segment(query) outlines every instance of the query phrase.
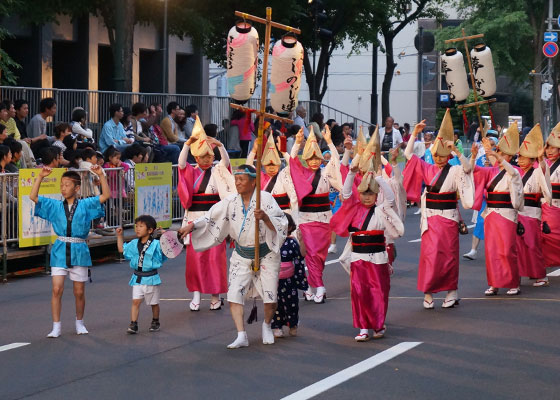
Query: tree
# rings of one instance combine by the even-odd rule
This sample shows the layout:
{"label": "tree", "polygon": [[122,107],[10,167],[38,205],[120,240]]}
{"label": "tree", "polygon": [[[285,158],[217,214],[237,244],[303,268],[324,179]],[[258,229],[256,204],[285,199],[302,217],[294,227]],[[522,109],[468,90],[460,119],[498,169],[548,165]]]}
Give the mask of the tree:
{"label": "tree", "polygon": [[[538,73],[542,67],[543,61],[542,47],[545,28],[545,21],[548,11],[548,0],[458,0],[455,4],[461,16],[465,21],[457,27],[446,28],[436,33],[439,48],[443,50],[444,46],[443,41],[448,38],[460,36],[461,29],[465,29],[467,35],[480,33],[484,34],[484,41],[492,50],[494,64],[498,73],[506,75],[517,85],[525,85],[528,80],[530,71],[534,70]],[[531,78],[533,102],[533,119],[536,123],[541,120],[541,104],[540,95],[541,75],[535,75]]]}
{"label": "tree", "polygon": [[[0,84],[15,84],[16,78],[14,71],[22,67],[14,61],[1,47],[1,41],[11,36],[10,34],[4,27],[0,26]],[[0,2],[0,20],[4,17],[9,17],[14,9],[21,5],[18,0],[5,0],[4,2]]]}

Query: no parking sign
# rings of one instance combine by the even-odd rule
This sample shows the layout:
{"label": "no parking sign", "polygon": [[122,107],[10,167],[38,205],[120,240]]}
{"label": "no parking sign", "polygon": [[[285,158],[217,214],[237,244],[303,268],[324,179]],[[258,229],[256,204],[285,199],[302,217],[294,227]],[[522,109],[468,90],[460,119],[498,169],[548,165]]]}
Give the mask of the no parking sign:
{"label": "no parking sign", "polygon": [[543,46],[543,53],[546,57],[551,58],[555,57],[557,55],[559,50],[558,45],[554,42],[546,42]]}

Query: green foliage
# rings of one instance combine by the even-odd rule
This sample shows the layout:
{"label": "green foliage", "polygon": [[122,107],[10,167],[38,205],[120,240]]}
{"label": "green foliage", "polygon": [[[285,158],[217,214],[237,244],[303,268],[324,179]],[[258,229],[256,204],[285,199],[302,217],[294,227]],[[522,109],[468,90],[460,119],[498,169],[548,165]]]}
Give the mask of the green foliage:
{"label": "green foliage", "polygon": [[[514,81],[519,83],[527,80],[529,71],[534,68],[535,54],[535,47],[538,46],[537,27],[541,27],[543,22],[545,0],[530,1],[514,0],[460,0],[455,3],[465,21],[457,27],[448,27],[435,32],[437,48],[441,51],[450,46],[443,43],[447,39],[461,37],[461,29],[465,29],[466,35],[479,34],[484,34],[484,38],[479,41],[486,43],[492,50],[494,64],[497,72],[508,76]],[[457,48],[464,53],[464,47],[460,43]],[[470,41],[471,46],[475,41]]]}
{"label": "green foliage", "polygon": [[[450,114],[452,118],[453,122],[454,129],[459,129],[462,133],[464,124],[463,119],[463,111],[457,107],[457,103],[452,107],[450,107]],[[469,123],[474,119],[478,118],[477,117],[476,107],[467,107],[465,111]],[[445,113],[446,109],[440,107],[436,114],[436,127],[439,127]],[[488,104],[483,104],[479,106],[481,115],[489,115]],[[469,95],[463,104],[475,103],[474,93],[471,89]],[[477,100],[481,100],[480,96]]]}

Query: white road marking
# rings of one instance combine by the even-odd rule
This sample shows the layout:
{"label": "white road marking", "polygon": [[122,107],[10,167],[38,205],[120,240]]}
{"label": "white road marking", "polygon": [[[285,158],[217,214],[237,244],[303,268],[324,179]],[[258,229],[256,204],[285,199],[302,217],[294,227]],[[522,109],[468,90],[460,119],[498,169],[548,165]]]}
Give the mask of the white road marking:
{"label": "white road marking", "polygon": [[421,242],[421,238],[413,240],[408,241],[410,242],[409,243]]}
{"label": "white road marking", "polygon": [[0,346],[0,352],[1,352],[17,348],[25,346],[31,344],[29,343],[12,343],[8,345]]}
{"label": "white road marking", "polygon": [[470,224],[472,225],[469,225],[466,227],[470,229],[475,227],[477,225],[475,224]]}
{"label": "white road marking", "polygon": [[556,276],[560,276],[560,269],[557,269],[547,274],[547,276],[552,277]]}
{"label": "white road marking", "polygon": [[316,396],[365,372],[388,361],[401,354],[421,344],[423,342],[403,342],[367,359],[326,378],[311,385],[288,396],[281,400],[305,400]]}
{"label": "white road marking", "polygon": [[341,260],[337,259],[333,259],[335,260],[330,260],[325,262],[325,265],[328,265],[337,263]]}

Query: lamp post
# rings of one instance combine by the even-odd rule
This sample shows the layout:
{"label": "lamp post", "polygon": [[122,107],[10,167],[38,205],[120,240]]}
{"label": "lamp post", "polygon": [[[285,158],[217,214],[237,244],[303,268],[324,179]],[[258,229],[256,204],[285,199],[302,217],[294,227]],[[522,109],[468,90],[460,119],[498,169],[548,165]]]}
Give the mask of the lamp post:
{"label": "lamp post", "polygon": [[163,86],[163,93],[168,93],[168,58],[169,54],[168,49],[168,44],[167,21],[167,10],[168,0],[163,0],[164,4],[164,14],[163,37]]}

